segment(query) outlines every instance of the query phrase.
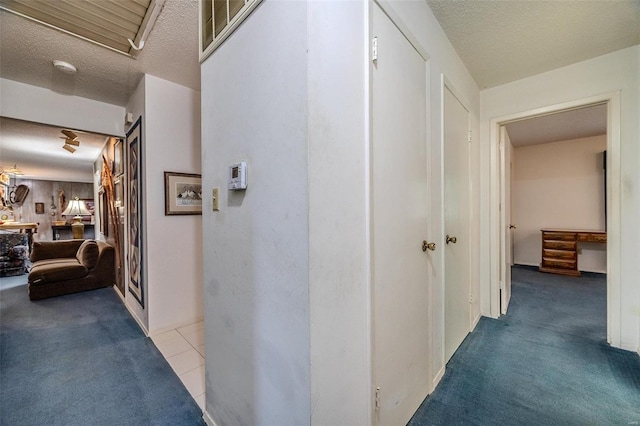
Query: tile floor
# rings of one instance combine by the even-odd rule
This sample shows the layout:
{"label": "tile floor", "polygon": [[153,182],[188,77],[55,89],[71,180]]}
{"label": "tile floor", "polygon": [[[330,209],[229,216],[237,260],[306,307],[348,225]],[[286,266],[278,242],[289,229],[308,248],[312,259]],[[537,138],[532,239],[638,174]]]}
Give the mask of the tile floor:
{"label": "tile floor", "polygon": [[203,411],[205,403],[204,368],[204,323],[202,321],[158,334],[151,337],[152,340],[181,380],[191,395]]}

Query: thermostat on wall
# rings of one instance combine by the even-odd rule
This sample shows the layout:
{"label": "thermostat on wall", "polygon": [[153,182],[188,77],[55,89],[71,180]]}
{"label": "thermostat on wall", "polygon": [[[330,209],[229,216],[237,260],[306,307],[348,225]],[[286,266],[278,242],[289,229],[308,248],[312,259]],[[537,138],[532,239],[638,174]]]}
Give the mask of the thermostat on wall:
{"label": "thermostat on wall", "polygon": [[229,167],[229,175],[228,190],[243,190],[247,188],[247,167],[246,162],[240,162]]}

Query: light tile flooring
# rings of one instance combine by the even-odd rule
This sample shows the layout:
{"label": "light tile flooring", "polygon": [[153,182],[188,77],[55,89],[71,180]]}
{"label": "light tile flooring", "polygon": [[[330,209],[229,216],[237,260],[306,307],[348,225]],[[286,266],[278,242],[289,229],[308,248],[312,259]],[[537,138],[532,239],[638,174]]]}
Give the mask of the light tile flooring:
{"label": "light tile flooring", "polygon": [[185,326],[159,334],[152,336],[152,340],[181,380],[191,395],[203,411],[205,403],[204,366],[204,323],[201,321],[196,323]]}

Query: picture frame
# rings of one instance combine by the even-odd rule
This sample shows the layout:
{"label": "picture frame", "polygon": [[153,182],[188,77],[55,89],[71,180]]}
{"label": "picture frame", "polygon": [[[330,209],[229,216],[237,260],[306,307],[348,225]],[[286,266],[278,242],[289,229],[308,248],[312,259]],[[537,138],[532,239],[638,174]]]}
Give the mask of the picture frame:
{"label": "picture frame", "polygon": [[95,213],[95,203],[94,199],[82,199],[80,200],[84,201],[85,205],[91,214],[92,215],[96,214]]}
{"label": "picture frame", "polygon": [[127,285],[129,291],[144,310],[145,306],[145,272],[144,267],[145,255],[142,237],[144,233],[144,223],[142,213],[143,188],[142,181],[143,172],[142,153],[143,142],[142,119],[141,115],[126,134],[126,157],[122,157],[126,163],[126,183],[127,187],[126,194],[126,209],[128,233],[127,243],[128,247],[128,253],[127,260],[128,264]]}
{"label": "picture frame", "polygon": [[100,232],[107,238],[109,234],[109,221],[108,200],[107,193],[104,187],[100,187],[99,192],[99,201],[100,223]]}
{"label": "picture frame", "polygon": [[43,214],[45,213],[44,208],[44,203],[40,202],[36,202],[35,205],[35,214]]}
{"label": "picture frame", "polygon": [[200,174],[196,174],[164,171],[165,191],[165,216],[176,215],[202,215],[202,179]]}
{"label": "picture frame", "polygon": [[113,183],[114,189],[114,203],[115,207],[118,207],[123,206],[123,194],[122,179],[120,178],[116,178]]}
{"label": "picture frame", "polygon": [[114,155],[113,168],[113,172],[115,176],[119,176],[123,174],[124,170],[123,165],[123,149],[124,149],[122,140],[118,139],[114,146]]}

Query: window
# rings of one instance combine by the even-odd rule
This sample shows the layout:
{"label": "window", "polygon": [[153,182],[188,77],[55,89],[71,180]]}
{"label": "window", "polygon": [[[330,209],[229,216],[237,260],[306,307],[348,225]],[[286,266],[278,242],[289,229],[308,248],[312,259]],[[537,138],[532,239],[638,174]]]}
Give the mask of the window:
{"label": "window", "polygon": [[237,27],[262,0],[200,0],[201,5],[200,12],[200,62],[204,61]]}

